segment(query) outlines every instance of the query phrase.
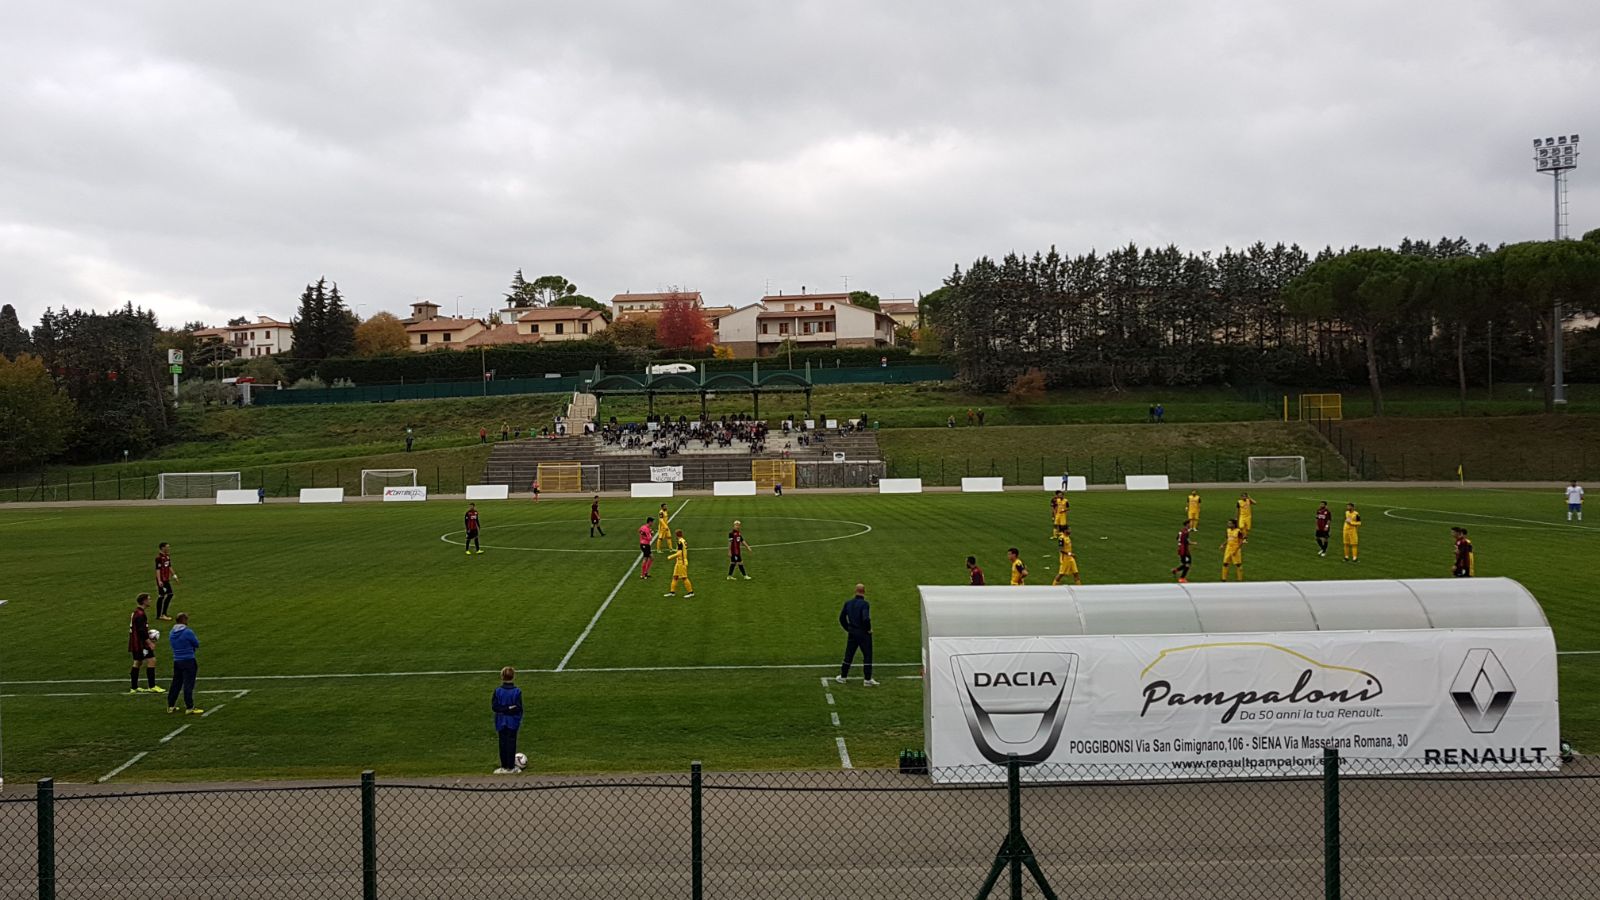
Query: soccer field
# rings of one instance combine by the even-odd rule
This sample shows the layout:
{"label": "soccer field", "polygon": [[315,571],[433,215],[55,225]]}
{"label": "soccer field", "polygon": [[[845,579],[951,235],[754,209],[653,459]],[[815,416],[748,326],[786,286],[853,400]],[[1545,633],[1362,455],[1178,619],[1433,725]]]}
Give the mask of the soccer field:
{"label": "soccer field", "polygon": [[[606,537],[588,538],[588,500],[482,502],[484,554],[466,556],[459,541],[465,503],[52,508],[0,510],[10,564],[0,617],[4,774],[13,785],[49,774],[62,781],[236,779],[347,776],[370,767],[385,775],[486,774],[496,763],[489,699],[501,665],[517,665],[529,712],[521,737],[535,772],[678,771],[697,758],[713,769],[829,768],[892,765],[899,748],[921,746],[918,584],[965,583],[964,558],[976,554],[993,583],[1004,581],[1006,547],[1020,547],[1038,585],[1055,572],[1046,492],[1004,494],[833,495],[674,499],[672,523],[689,536],[695,598],[663,598],[671,565],[659,556],[652,580],[638,578],[635,530],[658,501],[605,498]],[[1245,564],[1249,580],[1448,576],[1454,523],[1472,530],[1480,574],[1516,577],[1542,601],[1559,640],[1564,734],[1582,749],[1600,746],[1600,632],[1583,573],[1600,548],[1600,521],[1568,524],[1559,491],[1351,490],[1335,485],[1299,485],[1260,492]],[[1168,581],[1185,492],[1098,492],[1072,495],[1072,527],[1085,583]],[[156,544],[171,541],[178,582],[174,612],[186,610],[200,639],[201,717],[166,716],[161,695],[127,695],[126,629],[134,594],[150,589]],[[826,685],[844,643],[836,615],[858,580],[868,584],[882,687]],[[1310,525],[1317,499],[1359,503],[1365,521],[1359,565],[1316,556]],[[1222,526],[1237,491],[1207,490],[1192,580],[1218,578]],[[744,521],[752,581],[726,581],[726,532],[735,517]],[[171,668],[163,638],[160,671],[164,685]]]}

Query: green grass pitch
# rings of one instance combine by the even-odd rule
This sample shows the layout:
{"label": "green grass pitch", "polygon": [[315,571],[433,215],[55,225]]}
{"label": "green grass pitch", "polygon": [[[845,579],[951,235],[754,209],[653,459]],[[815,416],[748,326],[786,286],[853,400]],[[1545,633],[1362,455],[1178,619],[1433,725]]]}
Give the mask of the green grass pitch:
{"label": "green grass pitch", "polygon": [[[501,665],[517,665],[529,710],[521,739],[535,772],[674,771],[699,758],[709,769],[837,768],[840,736],[856,766],[891,766],[899,748],[921,744],[921,688],[916,676],[919,648],[918,583],[965,583],[964,557],[975,553],[995,581],[1003,580],[1005,549],[1020,546],[1038,584],[1055,574],[1045,492],[986,495],[812,495],[675,499],[673,523],[690,535],[696,598],[663,599],[671,564],[659,559],[651,581],[637,578],[635,530],[657,501],[606,498],[607,537],[588,538],[587,500],[481,502],[486,553],[467,556],[458,542],[465,503],[61,508],[0,510],[8,573],[0,613],[4,773],[14,786],[45,775],[72,782],[94,781],[136,757],[116,781],[350,776],[367,767],[386,775],[485,774],[496,765],[489,698]],[[1451,524],[1472,529],[1481,575],[1511,575],[1532,589],[1553,621],[1560,649],[1564,733],[1582,749],[1600,746],[1600,652],[1588,567],[1600,548],[1600,522],[1567,524],[1560,491],[1347,490],[1335,484],[1261,490],[1245,567],[1250,580],[1448,576]],[[203,719],[167,716],[159,695],[127,695],[126,621],[134,594],[152,588],[152,558],[160,540],[171,541],[179,579],[174,611],[188,611],[199,636]],[[1165,493],[1097,492],[1073,495],[1072,528],[1086,583],[1168,581],[1184,491]],[[858,579],[869,585],[883,687],[834,686],[830,705],[819,679],[831,674],[843,644],[836,613]],[[1366,519],[1359,567],[1317,557],[1310,533],[1315,498],[1356,500]],[[1193,578],[1218,577],[1223,516],[1236,492],[1207,491]],[[725,533],[734,517],[745,522],[752,581],[726,581]],[[163,641],[160,674],[171,671]]]}

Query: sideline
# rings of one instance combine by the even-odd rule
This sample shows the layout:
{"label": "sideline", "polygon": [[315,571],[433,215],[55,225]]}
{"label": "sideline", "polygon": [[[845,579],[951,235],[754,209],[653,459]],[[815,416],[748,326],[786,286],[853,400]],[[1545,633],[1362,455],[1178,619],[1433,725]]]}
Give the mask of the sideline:
{"label": "sideline", "polygon": [[[593,630],[601,617],[633,573],[634,568],[638,566],[643,558],[642,554],[638,554],[605,599],[588,624],[557,665],[554,671],[559,672],[565,670],[566,666]],[[686,498],[670,518],[676,519],[691,500]]]}
{"label": "sideline", "polygon": [[[842,769],[848,770],[853,768],[846,745],[845,738],[841,735],[836,737],[836,745]],[[823,688],[827,704],[831,707],[835,707],[835,700],[831,692],[831,687],[833,683],[828,676],[822,676],[820,680]],[[830,710],[831,724],[836,728],[841,727],[841,722],[837,711]]]}
{"label": "sideline", "polygon": [[[516,667],[519,674],[618,674],[674,672],[781,671],[808,670],[837,670],[838,663],[825,664],[751,664],[615,667],[573,667],[562,670],[534,667]],[[499,675],[500,668],[449,670],[340,673],[318,673],[263,675],[207,676],[208,681],[256,681],[385,678],[407,678],[424,676]],[[127,684],[127,678],[97,679],[21,680],[0,682],[0,686],[91,684]],[[93,693],[56,694],[36,693],[6,694],[3,697],[82,696],[101,695],[102,691]],[[914,662],[890,663],[874,662],[875,668],[913,668],[922,665]],[[1596,651],[1566,651],[1570,653],[1600,653]]]}

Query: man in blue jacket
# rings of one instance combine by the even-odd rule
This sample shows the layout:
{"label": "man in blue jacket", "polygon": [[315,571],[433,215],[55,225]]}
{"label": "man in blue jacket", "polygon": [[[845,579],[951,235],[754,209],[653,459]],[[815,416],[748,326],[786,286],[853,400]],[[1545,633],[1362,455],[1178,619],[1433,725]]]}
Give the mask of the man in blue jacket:
{"label": "man in blue jacket", "polygon": [[499,746],[500,765],[493,774],[520,774],[522,770],[517,764],[517,740],[523,713],[522,692],[514,683],[515,669],[509,666],[502,669],[502,684],[493,692],[492,703]]}
{"label": "man in blue jacket", "polygon": [[876,686],[880,683],[873,679],[873,655],[870,607],[865,597],[865,585],[857,583],[853,598],[845,603],[839,616],[839,623],[847,634],[847,643],[840,673],[836,678],[837,683],[845,683],[857,650],[861,651],[863,659],[864,686]]}
{"label": "man in blue jacket", "polygon": [[176,703],[181,689],[187,715],[203,715],[205,710],[194,707],[194,692],[197,673],[196,654],[200,643],[194,631],[188,627],[188,615],[181,612],[176,618],[176,623],[169,635],[168,642],[173,662],[173,678],[168,694],[167,710],[169,714],[177,712]]}

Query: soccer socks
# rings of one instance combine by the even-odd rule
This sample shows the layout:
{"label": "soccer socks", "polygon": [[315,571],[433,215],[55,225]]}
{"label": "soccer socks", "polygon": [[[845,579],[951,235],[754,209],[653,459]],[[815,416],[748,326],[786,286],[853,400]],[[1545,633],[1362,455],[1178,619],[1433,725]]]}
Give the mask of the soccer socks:
{"label": "soccer socks", "polygon": [[131,668],[130,675],[130,689],[137,690],[139,686],[139,666],[136,665]]}
{"label": "soccer socks", "polygon": [[145,670],[147,678],[147,688],[153,688],[156,686],[156,671],[154,667],[147,667]]}
{"label": "soccer socks", "polygon": [[740,563],[730,563],[728,570],[728,577],[732,577],[736,568],[741,575],[748,577],[745,567]]}

